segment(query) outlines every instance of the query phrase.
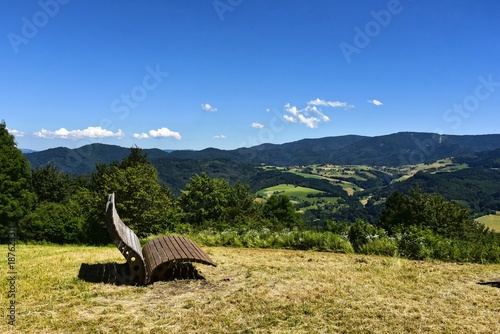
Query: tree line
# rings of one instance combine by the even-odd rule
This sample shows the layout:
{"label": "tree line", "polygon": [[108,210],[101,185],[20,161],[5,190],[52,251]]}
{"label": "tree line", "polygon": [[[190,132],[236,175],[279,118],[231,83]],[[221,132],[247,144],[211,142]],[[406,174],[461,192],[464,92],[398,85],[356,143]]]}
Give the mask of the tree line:
{"label": "tree line", "polygon": [[[13,225],[17,229],[19,241],[36,242],[95,244],[110,244],[105,222],[105,207],[108,194],[115,193],[117,209],[123,221],[142,238],[157,234],[175,233],[210,236],[212,241],[232,235],[231,240],[243,245],[239,237],[253,240],[251,245],[272,245],[268,238],[285,247],[308,248],[302,242],[313,245],[331,242],[342,244],[342,248],[365,254],[398,255],[415,259],[433,258],[453,261],[500,262],[500,235],[491,231],[472,219],[470,210],[434,194],[427,194],[415,187],[408,196],[396,191],[390,195],[384,207],[373,224],[355,217],[349,217],[357,222],[335,221],[321,217],[309,220],[297,212],[296,207],[286,195],[274,194],[264,201],[258,200],[248,184],[238,182],[231,184],[224,178],[212,178],[203,173],[193,176],[177,197],[168,188],[159,182],[158,172],[140,148],[132,147],[128,156],[108,164],[98,163],[94,172],[86,176],[69,176],[51,163],[32,170],[3,121],[0,125],[0,214],[3,243]],[[346,198],[344,208],[346,217],[356,212],[360,203],[353,198]],[[223,244],[232,244],[226,240]]]}

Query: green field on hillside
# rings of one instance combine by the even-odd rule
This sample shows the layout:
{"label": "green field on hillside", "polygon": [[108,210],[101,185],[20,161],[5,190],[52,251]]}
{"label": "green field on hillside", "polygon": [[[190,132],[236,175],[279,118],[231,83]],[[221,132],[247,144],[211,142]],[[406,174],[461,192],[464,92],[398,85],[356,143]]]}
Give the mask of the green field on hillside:
{"label": "green field on hillside", "polygon": [[271,187],[263,189],[257,192],[257,194],[266,198],[270,197],[274,193],[282,193],[290,197],[294,197],[298,198],[302,200],[307,200],[307,194],[316,194],[322,192],[315,189],[303,187],[287,184],[282,184]]}
{"label": "green field on hillside", "polygon": [[478,218],[476,220],[483,224],[487,227],[497,232],[500,232],[500,213],[496,212],[498,213],[494,215],[489,215]]}

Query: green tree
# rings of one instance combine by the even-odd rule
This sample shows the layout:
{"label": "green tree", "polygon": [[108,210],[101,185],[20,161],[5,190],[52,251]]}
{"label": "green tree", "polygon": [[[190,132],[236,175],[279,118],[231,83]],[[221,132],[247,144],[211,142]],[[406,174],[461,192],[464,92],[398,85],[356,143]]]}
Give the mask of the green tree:
{"label": "green tree", "polygon": [[415,188],[411,190],[410,198],[397,192],[393,193],[387,201],[384,209],[383,209],[379,218],[379,226],[392,234],[398,231],[402,231],[412,226],[422,229],[427,229],[437,234],[447,238],[471,240],[483,234],[485,231],[484,225],[475,222],[471,217],[470,210],[452,202],[447,201],[441,196],[434,194],[423,194],[419,188]]}
{"label": "green tree", "polygon": [[19,221],[31,211],[35,202],[35,196],[32,191],[30,166],[25,157],[18,148],[13,136],[8,131],[5,122],[0,122],[0,236],[0,242],[7,242],[7,231],[12,227],[17,228]]}
{"label": "green tree", "polygon": [[[136,232],[139,237],[144,237],[151,234],[163,233],[177,221],[177,215],[174,198],[169,189],[158,183],[158,174],[156,170],[139,148],[131,148],[131,154],[119,162],[115,162],[109,165],[101,164],[96,164],[96,170],[91,177],[91,193],[80,193],[84,198],[82,205],[92,205],[96,207],[97,213],[88,216],[90,218],[94,217],[95,221],[92,221],[88,232],[95,236],[105,230],[105,204],[109,193],[116,193],[116,207],[123,222]],[[99,199],[95,201],[92,196]]]}
{"label": "green tree", "polygon": [[197,227],[209,224],[213,225],[218,224],[225,220],[225,215],[229,201],[230,185],[224,178],[217,179],[211,178],[203,172],[202,174],[193,176],[188,183],[178,199],[179,205],[183,213],[183,221]]}
{"label": "green tree", "polygon": [[53,202],[60,203],[67,199],[71,193],[73,185],[73,181],[69,175],[60,171],[58,167],[52,163],[49,163],[43,167],[32,170],[32,186],[39,202]]}
{"label": "green tree", "polygon": [[261,211],[261,218],[268,221],[272,228],[278,230],[285,228],[292,228],[296,227],[300,228],[304,228],[304,222],[301,215],[295,211],[295,207],[288,196],[283,194],[275,194],[277,193],[271,195],[263,205]]}

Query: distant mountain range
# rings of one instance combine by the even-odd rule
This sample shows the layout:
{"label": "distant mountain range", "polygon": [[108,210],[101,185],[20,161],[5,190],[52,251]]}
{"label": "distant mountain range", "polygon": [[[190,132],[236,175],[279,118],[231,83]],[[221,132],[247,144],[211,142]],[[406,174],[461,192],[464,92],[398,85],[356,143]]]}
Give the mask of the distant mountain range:
{"label": "distant mountain range", "polygon": [[27,154],[37,152],[34,150],[22,148],[19,149],[23,154]]}
{"label": "distant mountain range", "polygon": [[[240,148],[233,150],[224,150],[213,148],[208,148],[200,151],[186,150],[165,151],[158,149],[144,149],[151,161],[157,166],[160,162],[158,158],[171,164],[175,161],[192,160],[196,161],[213,160],[224,160],[240,163],[265,164],[279,166],[322,164],[392,166],[410,165],[438,160],[443,158],[461,156],[467,156],[472,160],[483,152],[500,148],[500,134],[482,135],[441,135],[433,133],[402,132],[388,135],[371,137],[352,135],[301,140],[283,144],[264,144],[248,148]],[[34,169],[51,162],[58,166],[61,170],[71,174],[85,174],[95,170],[95,163],[109,163],[115,160],[120,160],[129,153],[131,149],[113,145],[93,144],[74,149],[61,147],[25,154]]]}

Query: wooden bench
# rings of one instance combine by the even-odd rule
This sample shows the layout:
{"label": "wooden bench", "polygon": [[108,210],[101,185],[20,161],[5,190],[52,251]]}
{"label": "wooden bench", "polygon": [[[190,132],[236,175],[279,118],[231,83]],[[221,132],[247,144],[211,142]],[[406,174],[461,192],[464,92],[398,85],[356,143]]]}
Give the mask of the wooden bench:
{"label": "wooden bench", "polygon": [[204,251],[193,240],[178,236],[165,236],[156,238],[150,241],[141,249],[140,243],[136,234],[122,222],[116,210],[115,203],[115,195],[110,193],[106,207],[106,219],[108,231],[113,241],[127,261],[128,267],[126,271],[118,274],[118,279],[124,283],[142,285],[150,284],[156,281],[167,279],[166,275],[172,275],[179,264],[187,262],[193,262],[216,266],[216,265]]}

